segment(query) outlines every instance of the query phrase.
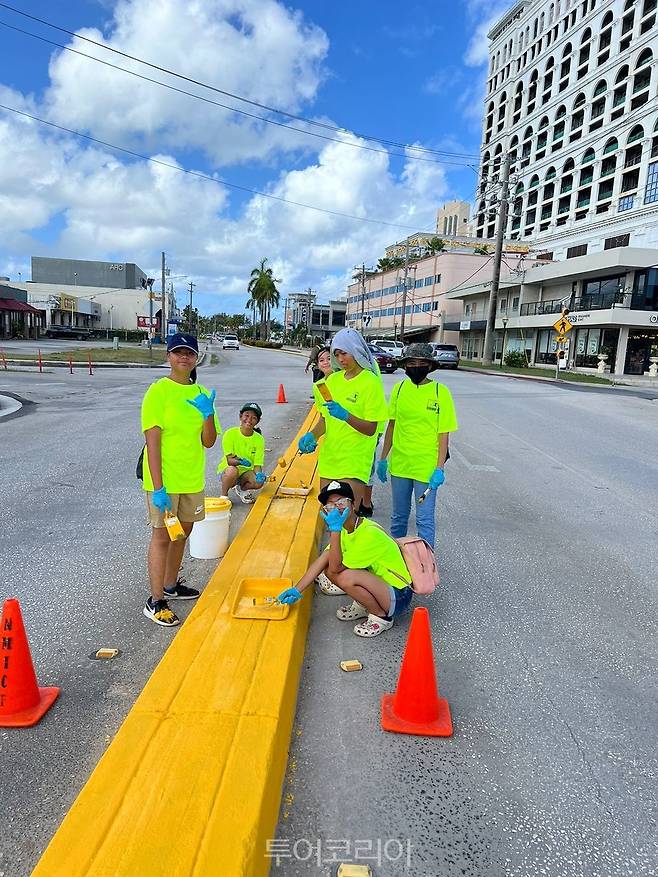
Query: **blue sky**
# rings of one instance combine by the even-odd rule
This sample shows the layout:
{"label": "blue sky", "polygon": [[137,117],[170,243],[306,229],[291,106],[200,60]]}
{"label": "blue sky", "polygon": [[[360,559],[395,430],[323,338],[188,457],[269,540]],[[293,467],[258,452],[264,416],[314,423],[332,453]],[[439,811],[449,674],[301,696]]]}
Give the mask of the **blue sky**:
{"label": "blue sky", "polygon": [[[386,245],[414,228],[431,230],[436,209],[451,197],[473,198],[477,177],[473,169],[391,156],[376,138],[472,155],[479,152],[485,28],[492,15],[505,6],[471,0],[461,4],[358,0],[348,5],[307,0],[288,7],[271,0],[206,0],[198,5],[180,0],[71,0],[66,4],[14,0],[19,9],[184,74],[263,103],[346,129],[335,144],[256,122],[182,96],[0,27],[0,102],[159,160],[306,204],[392,223],[391,227],[320,214],[257,197],[113,152],[0,110],[0,273],[29,276],[29,256],[35,254],[134,261],[153,272],[165,248],[173,272],[197,282],[197,301],[204,312],[242,309],[249,270],[264,256],[273,264],[283,295],[312,285],[322,299],[341,294],[355,262],[375,263]],[[124,66],[131,63],[2,9],[1,20]],[[135,70],[186,88],[178,81],[134,64]],[[213,99],[241,106],[216,94],[200,91]],[[377,153],[355,148],[354,144],[383,150]]]}

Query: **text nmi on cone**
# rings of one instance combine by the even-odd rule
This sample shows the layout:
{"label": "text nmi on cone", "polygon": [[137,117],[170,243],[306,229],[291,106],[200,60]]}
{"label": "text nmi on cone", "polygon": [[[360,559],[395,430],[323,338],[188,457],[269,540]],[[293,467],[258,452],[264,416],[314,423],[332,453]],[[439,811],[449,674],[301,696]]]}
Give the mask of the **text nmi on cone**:
{"label": "text nmi on cone", "polygon": [[11,598],[4,601],[0,627],[0,727],[28,727],[37,723],[51,706],[59,694],[61,689],[54,687],[39,687],[37,681],[18,600]]}

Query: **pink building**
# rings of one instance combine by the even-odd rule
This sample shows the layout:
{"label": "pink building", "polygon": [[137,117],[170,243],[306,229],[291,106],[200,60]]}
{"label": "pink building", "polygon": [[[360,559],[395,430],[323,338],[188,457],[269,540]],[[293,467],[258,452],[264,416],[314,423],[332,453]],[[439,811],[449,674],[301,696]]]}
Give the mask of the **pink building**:
{"label": "pink building", "polygon": [[[451,328],[463,320],[463,302],[445,295],[461,285],[465,286],[491,279],[493,260],[492,255],[477,255],[470,251],[449,250],[409,262],[404,327],[405,340],[420,340],[459,344],[459,331]],[[404,267],[381,272],[366,272],[365,278],[360,278],[348,286],[346,324],[358,329],[369,337],[385,337],[398,338],[400,334],[404,293]],[[507,276],[518,264],[525,254],[506,252],[500,277]]]}

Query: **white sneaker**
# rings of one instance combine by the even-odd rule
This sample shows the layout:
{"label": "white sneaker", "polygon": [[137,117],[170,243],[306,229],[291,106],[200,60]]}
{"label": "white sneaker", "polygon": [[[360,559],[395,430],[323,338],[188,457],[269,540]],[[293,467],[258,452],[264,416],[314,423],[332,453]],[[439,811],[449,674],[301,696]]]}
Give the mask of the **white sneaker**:
{"label": "white sneaker", "polygon": [[253,493],[249,491],[244,491],[239,485],[235,485],[233,489],[236,495],[243,503],[248,504],[253,504],[255,500]]}

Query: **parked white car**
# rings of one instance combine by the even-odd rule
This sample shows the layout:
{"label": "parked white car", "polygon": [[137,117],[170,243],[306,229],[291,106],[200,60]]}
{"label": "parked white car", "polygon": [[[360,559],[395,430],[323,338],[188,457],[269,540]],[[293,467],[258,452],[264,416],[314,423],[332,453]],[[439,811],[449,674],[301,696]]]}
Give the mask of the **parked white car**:
{"label": "parked white car", "polygon": [[402,354],[404,347],[403,343],[399,341],[391,339],[373,339],[370,343],[375,346],[395,357],[399,356]]}
{"label": "parked white car", "polygon": [[239,340],[237,335],[231,334],[227,334],[224,338],[222,344],[223,350],[232,349],[239,350]]}

